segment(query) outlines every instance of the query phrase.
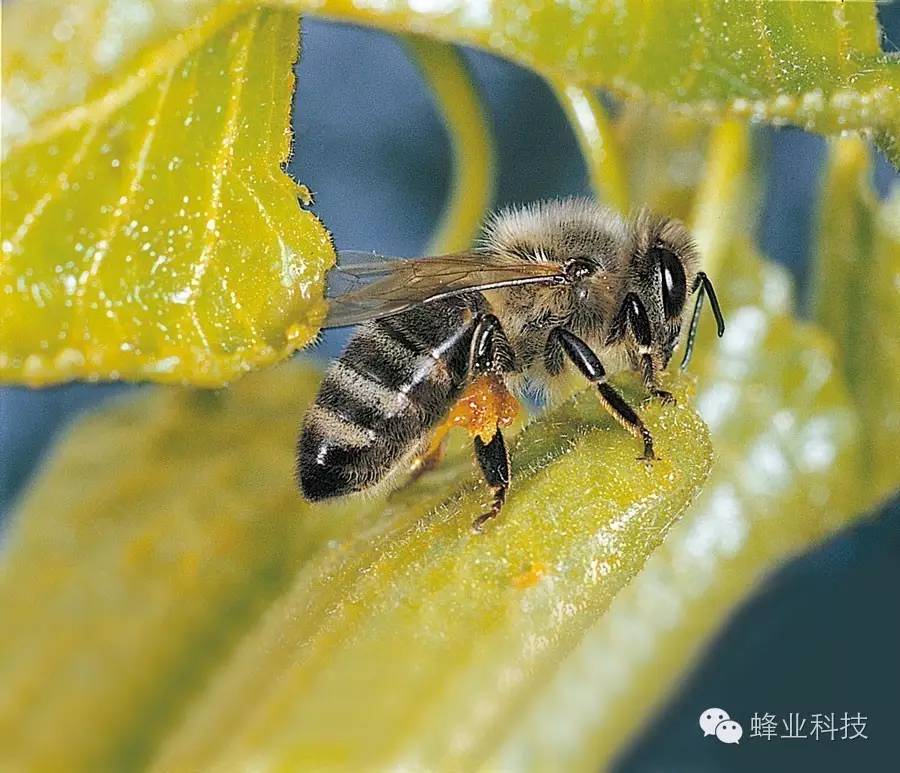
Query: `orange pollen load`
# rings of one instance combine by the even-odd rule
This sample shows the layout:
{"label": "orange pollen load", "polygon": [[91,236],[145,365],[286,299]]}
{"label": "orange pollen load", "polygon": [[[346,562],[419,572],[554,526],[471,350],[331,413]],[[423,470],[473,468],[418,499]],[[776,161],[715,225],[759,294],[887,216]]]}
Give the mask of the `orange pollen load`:
{"label": "orange pollen load", "polygon": [[508,427],[520,410],[520,404],[510,393],[501,379],[495,375],[485,375],[474,381],[451,410],[445,423],[451,427],[460,427],[466,429],[471,436],[479,436],[483,442],[489,443],[498,428]]}

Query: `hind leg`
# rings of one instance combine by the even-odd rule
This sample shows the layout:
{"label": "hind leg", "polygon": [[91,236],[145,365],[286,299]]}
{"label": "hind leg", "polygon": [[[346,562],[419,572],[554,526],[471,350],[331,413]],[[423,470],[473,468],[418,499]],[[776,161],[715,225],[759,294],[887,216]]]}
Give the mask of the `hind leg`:
{"label": "hind leg", "polygon": [[451,427],[443,423],[434,434],[424,450],[411,461],[411,473],[407,485],[413,483],[423,475],[437,467],[443,457],[446,435]]}
{"label": "hind leg", "polygon": [[434,432],[425,450],[413,460],[411,482],[436,466],[442,457],[445,438],[451,428],[460,427],[467,430],[471,436],[480,438],[487,445],[498,428],[510,425],[520,409],[518,401],[508,392],[500,374],[515,369],[515,357],[497,318],[490,313],[479,317],[475,325],[469,359],[469,373],[473,380],[463,394],[454,405],[443,422]]}
{"label": "hind leg", "polygon": [[445,420],[435,431],[426,449],[413,463],[413,480],[434,467],[441,458],[447,432],[454,427],[464,428],[473,438],[475,454],[485,480],[493,492],[493,501],[490,509],[473,522],[473,529],[480,532],[485,522],[498,514],[505,502],[510,480],[508,454],[501,429],[510,426],[520,409],[519,403],[508,391],[501,374],[515,369],[515,358],[497,318],[487,314],[478,321],[473,337],[469,368],[472,380],[467,389],[451,409]]}
{"label": "hind leg", "polygon": [[491,314],[481,320],[474,336],[469,370],[477,378],[473,385],[475,389],[467,405],[468,412],[467,427],[473,438],[475,454],[484,478],[494,494],[490,509],[474,520],[472,527],[476,532],[481,532],[485,522],[497,516],[505,503],[510,481],[509,457],[501,429],[510,425],[519,408],[519,404],[509,393],[499,374],[516,369],[515,357],[499,321]]}
{"label": "hind leg", "polygon": [[497,430],[510,426],[520,410],[519,402],[509,393],[500,377],[495,375],[485,375],[473,381],[464,393],[451,409],[443,423],[435,430],[425,450],[412,461],[412,481],[436,466],[442,457],[446,436],[451,429],[458,427],[466,430],[471,436],[479,438],[484,444],[488,444]]}
{"label": "hind leg", "polygon": [[487,483],[492,489],[494,498],[490,509],[475,519],[472,525],[473,530],[481,532],[485,523],[499,514],[505,502],[510,480],[509,467],[509,457],[502,433],[498,427],[489,443],[485,443],[478,435],[474,439],[474,446],[477,460]]}

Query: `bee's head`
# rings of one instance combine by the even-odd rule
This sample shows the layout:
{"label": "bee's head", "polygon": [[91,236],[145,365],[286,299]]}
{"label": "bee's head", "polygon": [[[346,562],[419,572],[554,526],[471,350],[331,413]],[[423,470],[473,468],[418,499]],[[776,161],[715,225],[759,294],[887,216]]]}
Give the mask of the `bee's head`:
{"label": "bee's head", "polygon": [[695,288],[699,258],[696,246],[684,225],[676,220],[655,215],[644,209],[633,222],[629,257],[628,290],[636,294],[643,304],[650,324],[652,353],[660,357],[663,368],[667,365],[678,342],[688,303],[688,297]]}

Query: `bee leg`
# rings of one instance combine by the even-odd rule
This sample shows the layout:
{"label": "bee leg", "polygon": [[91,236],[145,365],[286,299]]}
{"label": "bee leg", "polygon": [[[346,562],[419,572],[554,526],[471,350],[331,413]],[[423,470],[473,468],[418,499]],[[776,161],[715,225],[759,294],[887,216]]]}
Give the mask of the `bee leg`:
{"label": "bee leg", "polygon": [[473,335],[470,362],[470,375],[476,378],[476,390],[479,377],[488,374],[486,383],[496,405],[493,412],[497,414],[486,417],[488,424],[493,424],[494,432],[489,442],[483,441],[484,431],[489,426],[478,426],[479,422],[470,426],[470,431],[475,430],[474,441],[475,453],[484,478],[493,491],[494,497],[491,508],[476,519],[471,526],[475,532],[482,532],[484,523],[499,514],[505,502],[510,480],[508,453],[500,427],[501,423],[508,424],[517,407],[497,374],[516,370],[515,356],[497,317],[491,314],[485,314],[478,319]]}
{"label": "bee leg", "polygon": [[410,468],[410,474],[406,484],[409,485],[418,480],[421,476],[437,467],[443,457],[444,451],[444,443],[449,426],[445,427],[441,426],[432,438],[424,452],[414,458],[411,463]]}
{"label": "bee leg", "polygon": [[[500,427],[509,425],[519,406],[508,392],[499,374],[516,370],[515,356],[497,317],[491,313],[477,317],[473,333],[469,364],[469,374],[473,382],[448,419],[458,426],[465,426],[473,436],[475,453],[484,478],[493,491],[494,498],[491,508],[472,523],[473,531],[482,532],[484,523],[499,514],[505,501],[510,479],[508,454]],[[484,437],[491,437],[490,442],[485,442]]]}
{"label": "bee leg", "polygon": [[469,371],[471,375],[476,376],[492,372],[507,372],[515,369],[515,356],[497,317],[492,314],[484,314],[477,319],[473,333],[469,364]]}
{"label": "bee leg", "polygon": [[475,378],[463,394],[451,408],[444,420],[434,431],[426,449],[412,461],[408,484],[435,467],[443,455],[443,445],[449,431],[456,427],[467,430],[472,437],[478,437],[484,446],[483,438],[491,438],[499,429],[510,425],[520,409],[518,402],[507,390],[501,377],[493,372]]}
{"label": "bee leg", "polygon": [[590,382],[596,384],[601,402],[608,412],[628,431],[643,442],[643,455],[639,458],[643,460],[652,460],[656,458],[654,451],[652,435],[638,415],[614,388],[606,382],[606,372],[596,354],[582,339],[564,328],[555,328],[551,333],[551,339],[558,341],[566,355]]}
{"label": "bee leg", "polygon": [[669,392],[658,387],[657,380],[657,375],[658,371],[650,354],[643,354],[641,358],[641,368],[644,385],[652,397],[654,397],[666,404],[676,404],[676,398]]}
{"label": "bee leg", "polygon": [[652,353],[652,334],[648,316],[645,308],[639,297],[634,293],[629,293],[626,297],[623,305],[627,322],[633,334],[641,354],[641,369],[644,385],[650,394],[665,403],[676,403],[675,398],[670,392],[660,389],[657,382],[658,372],[660,368]]}
{"label": "bee leg", "polygon": [[487,483],[493,490],[494,498],[490,509],[481,515],[473,522],[472,527],[474,531],[481,532],[485,523],[496,516],[502,508],[505,502],[510,480],[509,467],[509,457],[501,430],[497,428],[490,442],[486,443],[477,434],[474,438],[474,447],[477,460]]}

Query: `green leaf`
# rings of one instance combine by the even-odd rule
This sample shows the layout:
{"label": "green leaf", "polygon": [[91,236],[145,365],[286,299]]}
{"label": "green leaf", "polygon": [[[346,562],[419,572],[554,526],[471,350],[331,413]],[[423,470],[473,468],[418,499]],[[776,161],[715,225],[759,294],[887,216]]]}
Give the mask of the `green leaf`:
{"label": "green leaf", "polygon": [[[23,502],[8,538],[0,585],[3,630],[15,633],[0,640],[0,677],[4,685],[0,729],[0,767],[88,769],[130,767],[153,760],[164,770],[257,765],[294,768],[338,761],[356,769],[403,760],[460,762],[478,757],[497,725],[514,716],[537,675],[549,673],[640,567],[700,489],[713,456],[705,428],[689,406],[684,382],[672,384],[682,403],[672,408],[649,403],[643,413],[655,434],[661,459],[652,465],[636,460],[640,445],[609,418],[592,392],[583,393],[531,424],[512,442],[513,488],[504,514],[479,537],[469,527],[489,496],[474,471],[467,437],[438,470],[389,498],[358,500],[313,508],[301,502],[290,473],[295,426],[318,381],[308,370],[286,367],[243,379],[226,392],[202,395],[172,391],[141,394],[83,422],[65,439],[47,471]],[[627,398],[638,399],[643,389],[626,379]]]}
{"label": "green leaf", "polygon": [[660,707],[734,608],[772,567],[832,534],[862,514],[863,494],[856,470],[859,459],[859,422],[841,376],[833,344],[822,332],[791,317],[792,288],[784,270],[763,261],[741,240],[731,244],[717,273],[729,279],[716,285],[729,322],[724,339],[717,341],[711,324],[703,328],[693,366],[699,386],[696,404],[711,430],[718,461],[703,491],[630,585],[615,598],[607,614],[599,620],[511,727],[488,762],[487,769],[555,769],[592,771],[606,769],[628,739],[643,727],[652,709]]}
{"label": "green leaf", "polygon": [[857,475],[868,483],[867,492],[871,506],[900,486],[900,468],[896,462],[900,453],[900,303],[900,185],[895,183],[889,200],[880,202],[872,188],[870,158],[866,145],[857,139],[843,139],[832,144],[821,203],[816,268],[816,316],[835,339],[841,352],[841,365],[862,420],[864,452]]}
{"label": "green leaf", "polygon": [[0,676],[9,688],[0,699],[0,769],[88,770],[130,768],[144,758],[175,719],[177,710],[202,684],[209,671],[273,597],[278,595],[313,549],[355,524],[351,513],[310,515],[292,485],[292,449],[298,410],[311,399],[319,376],[314,371],[289,369],[256,374],[226,391],[144,390],[82,420],[71,430],[40,480],[26,498],[6,534],[0,573],[0,625],[9,634],[0,638]]}
{"label": "green leaf", "polygon": [[[281,360],[314,336],[325,310],[320,288],[334,255],[328,235],[316,218],[296,202],[310,203],[309,193],[282,172],[290,146],[289,118],[298,35],[298,16],[291,10],[242,10],[233,4],[163,2],[130,8],[100,0],[88,3],[14,3],[4,10],[2,248],[0,259],[0,380],[44,384],[72,378],[136,378],[219,386],[247,370]],[[45,29],[38,41],[26,29]]]}
{"label": "green leaf", "polygon": [[[786,272],[761,260],[745,238],[753,197],[748,194],[748,132],[736,122],[725,122],[711,133],[706,164],[697,161],[699,126],[638,111],[625,115],[619,132],[645,139],[648,150],[636,150],[631,166],[634,188],[681,211],[692,201],[692,227],[728,319],[725,337],[717,341],[711,325],[703,325],[692,369],[699,375],[698,407],[710,425],[719,460],[703,491],[644,567],[546,684],[536,690],[531,705],[522,709],[520,722],[510,724],[488,761],[488,769],[538,769],[594,770],[606,768],[625,742],[646,723],[650,711],[661,704],[738,602],[775,565],[840,528],[862,513],[867,494],[856,469],[860,458],[860,423],[843,382],[833,343],[820,331],[791,317],[794,299]],[[701,181],[697,194],[684,187],[686,178]]]}
{"label": "green leaf", "polygon": [[[278,171],[288,152],[287,122],[296,21],[290,11],[261,11],[256,3],[160,0],[128,8],[109,0],[47,1],[12,4],[5,12],[2,239],[0,289],[6,300],[0,313],[0,379],[38,385],[73,378],[141,378],[217,386],[250,369],[280,360],[313,337],[324,310],[318,290],[334,256],[325,231],[310,213],[297,209],[294,199],[309,203],[308,192]],[[757,3],[626,2],[619,5],[470,0],[450,6],[273,0],[271,6],[314,12],[484,46],[538,70],[555,84],[596,155],[591,168],[604,171],[612,200],[622,207],[627,197],[613,158],[589,137],[607,132],[589,89],[601,85],[617,94],[712,119],[728,116],[786,122],[827,133],[857,129],[872,133],[896,162],[900,60],[880,52],[874,3]],[[460,245],[468,239],[490,187],[471,149],[490,159],[483,121],[463,119],[481,113],[460,71],[448,80],[435,77],[436,68],[457,70],[448,51],[430,58],[419,45],[419,56],[432,82],[446,92],[441,103],[468,153],[457,153],[459,185],[438,240]],[[50,30],[36,41],[29,29]]]}
{"label": "green leaf", "polygon": [[[730,320],[727,336],[719,343],[705,324],[698,347],[699,405],[710,421],[721,461],[695,504],[712,459],[709,437],[690,405],[691,382],[675,380],[678,407],[642,407],[664,458],[649,469],[636,461],[635,442],[603,414],[591,393],[582,393],[526,428],[513,443],[514,490],[503,516],[478,538],[467,527],[487,499],[463,438],[438,470],[393,496],[309,508],[291,484],[295,425],[319,378],[311,370],[288,367],[250,377],[225,393],[146,392],[85,420],[69,435],[16,514],[0,567],[0,665],[0,769],[366,768],[383,767],[599,768],[661,700],[729,610],[771,565],[847,523],[872,497],[859,489],[859,465],[894,448],[891,431],[861,442],[884,411],[881,375],[865,386],[858,363],[846,371],[860,414],[844,386],[844,366],[825,334],[791,317],[792,295],[784,273],[761,262],[746,240],[746,132],[736,121],[713,131],[711,162],[703,169],[698,118],[728,115],[793,121],[817,130],[872,129],[888,144],[896,139],[896,62],[878,53],[872,4],[639,4],[383,3],[362,5],[324,0],[323,12],[485,45],[539,69],[564,96],[595,175],[621,205],[629,195],[689,220]],[[79,45],[4,48],[4,162],[3,239],[7,240],[7,174],[39,202],[44,164],[66,164],[48,152],[25,174],[20,160],[43,140],[33,127],[92,126],[96,105],[138,127],[134,105],[163,94],[158,52],[175,52],[171,84],[184,70],[248,76],[234,109],[242,118],[233,143],[244,142],[260,180],[283,160],[290,73],[282,60],[295,50],[296,19],[285,12],[240,12],[241,4],[155,3],[150,20],[116,15],[121,6],[99,2],[51,5],[42,27]],[[271,323],[267,350],[192,348],[197,363],[171,378],[217,384],[243,369],[276,359],[313,332],[321,312],[316,287],[332,255],[322,228],[293,204],[299,190],[279,176],[282,212],[302,219],[315,260],[293,253],[309,281],[291,316]],[[38,368],[67,310],[40,306],[42,283],[33,303],[15,289],[16,314],[3,318],[0,346],[24,344],[13,379],[30,373],[36,382],[74,375],[139,375],[147,361],[99,351],[116,370],[69,371],[69,354],[45,372]],[[852,236],[825,260],[873,258],[869,280],[889,286],[896,271],[896,209],[870,208],[870,195],[838,190],[852,175],[833,176],[829,191]],[[860,341],[858,296],[823,275],[822,318],[844,348]],[[589,89],[599,84],[649,100],[611,128]],[[267,87],[285,110],[274,134],[252,130],[263,111],[240,109]],[[465,118],[454,98],[476,107],[462,72],[457,70],[440,103],[457,128]],[[63,213],[91,214],[83,192],[38,237],[63,244],[74,227]],[[121,333],[97,314],[82,346],[121,341]],[[143,276],[119,264],[111,278],[120,287],[142,287]],[[444,229],[455,240],[465,240],[475,209],[459,208],[459,227]],[[58,315],[39,339],[22,312]],[[280,290],[254,276],[269,297],[251,311],[279,308]],[[616,159],[615,136],[630,138],[627,177]],[[223,266],[250,268],[265,244]],[[875,344],[887,367],[897,352],[883,336]],[[12,272],[17,289],[33,269],[30,257]],[[227,335],[237,316],[230,307],[214,329]],[[241,219],[240,243],[265,229]],[[445,49],[423,65],[458,66]],[[120,46],[105,66],[100,43],[118,39]],[[274,137],[278,152],[258,153],[257,140]],[[620,382],[632,402],[643,394],[627,377]],[[482,127],[467,127],[488,158]],[[880,463],[872,467],[881,488],[891,482]],[[203,88],[193,113],[217,97]],[[654,125],[674,104],[682,117]],[[96,132],[116,139],[113,117]],[[154,309],[177,315],[168,295]],[[23,16],[9,15],[24,41]],[[224,94],[241,78],[219,80]],[[878,312],[894,320],[897,303]]]}
{"label": "green leaf", "polygon": [[422,3],[400,0],[372,3],[349,0],[300,0],[299,5],[314,13],[398,31],[414,31],[441,39],[484,47],[538,71],[554,82],[604,88],[623,98],[645,100],[695,116],[715,120],[728,117],[792,124],[828,135],[849,130],[872,131],[897,167],[900,129],[900,58],[881,52],[875,2],[731,2],[720,0],[699,4],[690,0],[626,0],[617,4],[603,0],[549,2],[542,0],[463,0],[451,3]]}

